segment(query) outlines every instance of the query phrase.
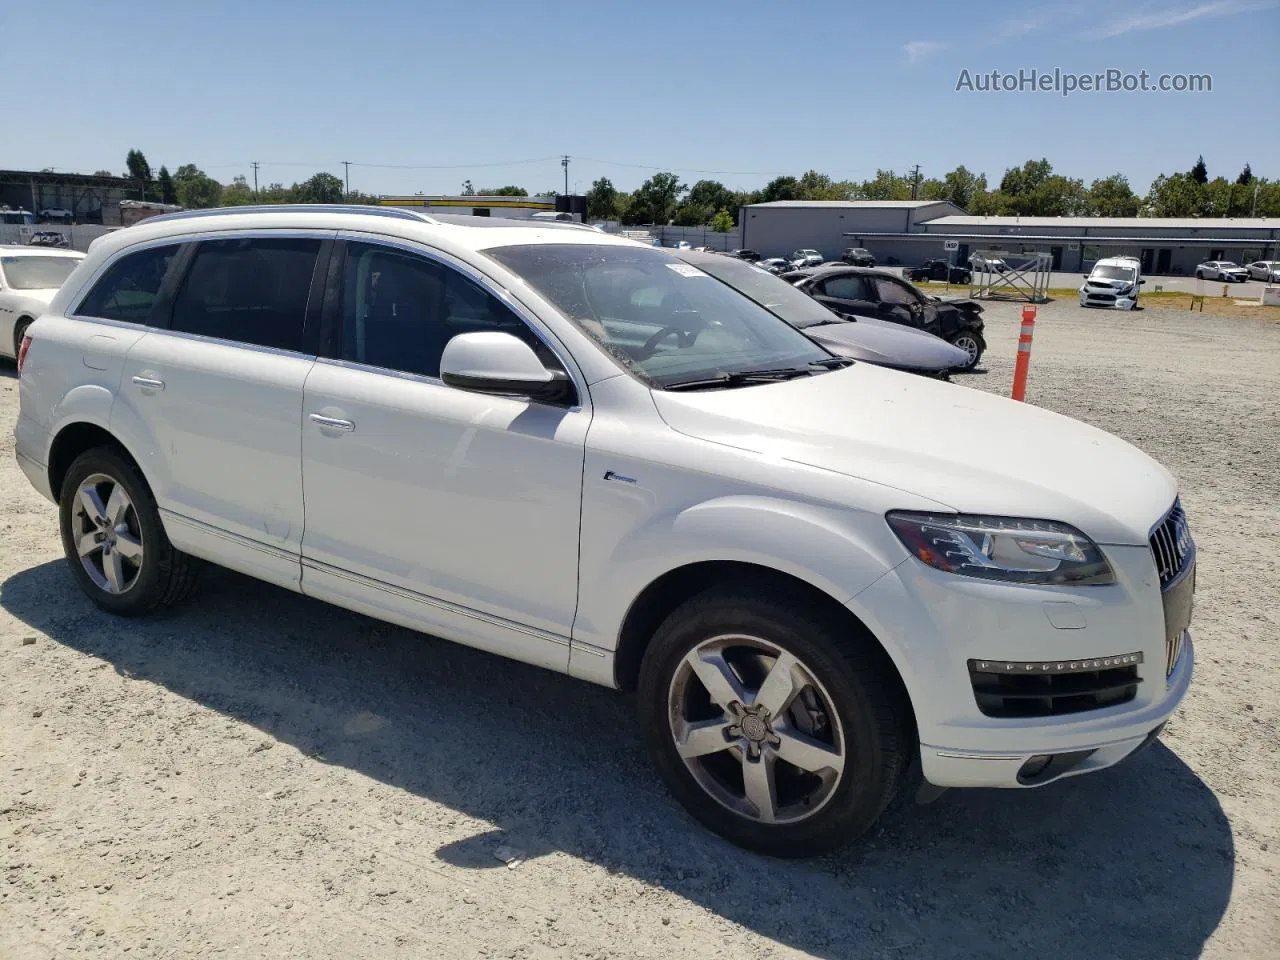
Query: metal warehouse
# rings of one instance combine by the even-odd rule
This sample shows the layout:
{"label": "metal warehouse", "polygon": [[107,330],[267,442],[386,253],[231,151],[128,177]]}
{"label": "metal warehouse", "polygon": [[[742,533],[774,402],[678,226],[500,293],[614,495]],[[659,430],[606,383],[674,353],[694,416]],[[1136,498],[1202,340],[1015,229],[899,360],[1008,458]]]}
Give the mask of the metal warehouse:
{"label": "metal warehouse", "polygon": [[742,211],[743,245],[768,256],[785,256],[800,248],[817,248],[827,259],[838,259],[845,247],[866,247],[883,264],[913,264],[928,258],[953,256],[956,262],[965,262],[973,251],[984,250],[1012,256],[1042,252],[1052,256],[1052,269],[1072,272],[1089,270],[1096,259],[1127,254],[1141,259],[1144,273],[1190,275],[1200,261],[1226,259],[1241,263],[1280,256],[1280,218],[1117,218],[972,216],[946,201],[781,201],[745,206]]}

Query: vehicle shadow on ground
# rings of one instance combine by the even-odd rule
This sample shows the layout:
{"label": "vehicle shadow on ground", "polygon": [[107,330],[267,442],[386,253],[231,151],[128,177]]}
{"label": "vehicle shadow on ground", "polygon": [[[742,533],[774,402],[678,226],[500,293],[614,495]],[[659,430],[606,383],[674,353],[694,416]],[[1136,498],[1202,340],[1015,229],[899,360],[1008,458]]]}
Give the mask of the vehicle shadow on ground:
{"label": "vehicle shadow on ground", "polygon": [[60,560],[21,571],[0,585],[0,606],[58,643],[110,663],[123,675],[157,684],[314,756],[498,825],[499,830],[440,848],[435,855],[459,868],[501,868],[492,851],[503,841],[533,857],[558,850],[661,887],[763,936],[822,958],[898,949],[914,956],[1197,957],[1225,911],[1232,887],[1234,851],[1230,827],[1212,791],[1172,752],[1159,743],[1116,770],[1034,791],[952,791],[928,807],[907,807],[850,850],[817,861],[775,862],[738,850],[701,829],[667,796],[643,753],[630,697],[361,617],[219,569],[210,572],[198,601],[145,620],[121,620],[100,613],[83,599]]}

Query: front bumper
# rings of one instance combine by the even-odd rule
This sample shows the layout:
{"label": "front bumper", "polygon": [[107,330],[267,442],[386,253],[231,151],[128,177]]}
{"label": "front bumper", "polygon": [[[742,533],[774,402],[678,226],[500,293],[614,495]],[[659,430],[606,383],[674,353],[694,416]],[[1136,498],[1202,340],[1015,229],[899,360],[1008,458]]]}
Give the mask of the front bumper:
{"label": "front bumper", "polygon": [[[1194,644],[1189,630],[1184,636],[1181,654],[1168,683],[1165,697],[1142,710],[1117,717],[1114,725],[1094,731],[1074,731],[1069,724],[1041,735],[1028,735],[1026,747],[1016,750],[994,751],[959,750],[921,743],[921,765],[925,781],[942,787],[1033,788],[1062,779],[1108,768],[1129,757],[1154,740],[1185,697],[1194,671]],[[1059,772],[1050,769],[1045,776],[1023,776],[1033,758],[1055,758],[1070,756],[1070,763]]]}
{"label": "front bumper", "polygon": [[1131,293],[1120,295],[1103,291],[1096,291],[1080,290],[1079,295],[1079,302],[1081,307],[1100,307],[1127,310],[1131,309],[1137,304],[1137,293]]}
{"label": "front bumper", "polygon": [[[1168,674],[1164,600],[1150,547],[1103,546],[1117,578],[1113,585],[1080,587],[1042,587],[982,581],[943,573],[914,560],[905,561],[851,601],[850,608],[884,645],[903,679],[916,717],[924,778],[936,786],[1026,787],[1111,766],[1138,749],[1176,710],[1191,682],[1195,662],[1189,630],[1183,635],[1181,651]],[[1141,653],[1135,690],[1125,701],[1046,715],[1011,716],[983,713],[968,666],[971,660],[1025,662],[1105,658]],[[1081,753],[1068,766],[1055,766],[1041,779],[1018,776],[1031,758]]]}

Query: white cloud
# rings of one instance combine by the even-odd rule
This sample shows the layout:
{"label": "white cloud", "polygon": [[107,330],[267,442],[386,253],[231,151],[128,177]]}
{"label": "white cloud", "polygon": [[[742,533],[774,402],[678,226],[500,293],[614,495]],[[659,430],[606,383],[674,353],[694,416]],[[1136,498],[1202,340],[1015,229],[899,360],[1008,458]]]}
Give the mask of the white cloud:
{"label": "white cloud", "polygon": [[1102,26],[1101,31],[1091,32],[1091,36],[1105,38],[1117,36],[1131,32],[1175,26],[1199,20],[1225,17],[1275,7],[1274,0],[1259,2],[1255,0],[1212,0],[1190,6],[1160,8],[1149,6]]}
{"label": "white cloud", "polygon": [[941,41],[915,40],[905,43],[903,48],[909,64],[916,64],[948,47],[948,43]]}
{"label": "white cloud", "polygon": [[1041,19],[1035,20],[1018,20],[1007,22],[996,32],[995,39],[1001,41],[1016,39],[1037,29],[1043,25],[1045,21]]}

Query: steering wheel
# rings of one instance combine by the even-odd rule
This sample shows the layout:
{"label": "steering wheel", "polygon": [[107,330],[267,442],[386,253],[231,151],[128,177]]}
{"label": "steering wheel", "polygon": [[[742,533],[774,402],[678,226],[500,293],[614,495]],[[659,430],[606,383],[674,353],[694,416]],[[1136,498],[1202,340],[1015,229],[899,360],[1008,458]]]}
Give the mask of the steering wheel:
{"label": "steering wheel", "polygon": [[674,335],[678,338],[679,346],[690,346],[696,338],[697,334],[676,326],[666,326],[649,337],[638,351],[634,355],[636,360],[646,360],[655,353],[658,346],[665,338]]}

